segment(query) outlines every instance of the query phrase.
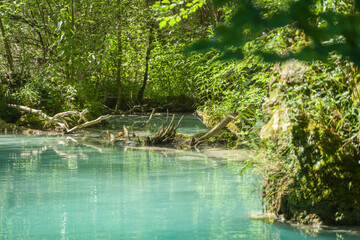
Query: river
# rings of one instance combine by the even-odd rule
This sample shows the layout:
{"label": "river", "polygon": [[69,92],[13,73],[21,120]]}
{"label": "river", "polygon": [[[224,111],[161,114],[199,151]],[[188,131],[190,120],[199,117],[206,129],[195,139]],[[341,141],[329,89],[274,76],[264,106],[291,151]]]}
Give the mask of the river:
{"label": "river", "polygon": [[[83,144],[79,137],[59,136],[31,136],[11,135],[0,135],[0,239],[276,239],[359,239],[358,232],[336,230],[322,231],[294,227],[287,224],[256,220],[251,217],[262,212],[259,181],[253,171],[249,171],[244,174],[239,173],[239,164],[195,151],[178,151],[153,149],[143,149],[104,145]],[[190,124],[192,132],[195,125]]]}

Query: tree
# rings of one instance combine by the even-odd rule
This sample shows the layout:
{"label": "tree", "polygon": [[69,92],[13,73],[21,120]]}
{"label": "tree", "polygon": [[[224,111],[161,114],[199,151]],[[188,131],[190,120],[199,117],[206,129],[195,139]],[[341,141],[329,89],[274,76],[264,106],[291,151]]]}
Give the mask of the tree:
{"label": "tree", "polygon": [[151,20],[149,20],[148,27],[149,28],[148,39],[147,48],[145,56],[145,68],[143,78],[143,82],[141,87],[138,93],[137,97],[137,101],[141,106],[143,103],[143,97],[145,89],[147,84],[149,73],[149,64],[151,53],[152,47],[153,49],[154,33],[154,29],[155,25],[153,21]]}
{"label": "tree", "polygon": [[10,73],[10,77],[14,71],[13,58],[12,56],[10,43],[8,38],[2,21],[2,17],[0,15],[0,28],[3,38],[6,54],[7,59],[9,67]]}

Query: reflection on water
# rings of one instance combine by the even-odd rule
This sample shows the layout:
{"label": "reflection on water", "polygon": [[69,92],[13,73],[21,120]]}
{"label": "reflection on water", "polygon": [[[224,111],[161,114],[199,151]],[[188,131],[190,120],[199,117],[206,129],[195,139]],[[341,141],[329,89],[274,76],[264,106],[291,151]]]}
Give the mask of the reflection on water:
{"label": "reflection on water", "polygon": [[346,239],[359,239],[357,237],[344,234],[324,233],[314,237],[286,225],[271,225],[255,220],[250,220],[249,216],[261,210],[261,198],[256,194],[252,194],[255,180],[251,177],[238,175],[236,170],[224,164],[218,164],[218,160],[189,152],[185,155],[177,151],[159,153],[154,151],[102,146],[85,145],[70,137],[32,137],[8,135],[0,135],[0,239],[186,239]]}
{"label": "reflection on water", "polygon": [[[116,117],[105,120],[108,124],[102,127],[104,128],[102,129],[122,130],[123,126],[130,126],[137,131],[149,118],[149,116],[141,115],[139,116],[132,116]],[[181,133],[192,135],[202,131],[207,130],[206,126],[202,122],[201,120],[189,114],[185,114],[182,119],[180,126],[177,130]],[[149,132],[155,133],[164,122],[169,123],[171,116],[166,118],[166,115],[161,115],[155,114],[150,121],[142,130]],[[179,121],[182,115],[180,114],[176,114],[174,121],[176,123]]]}

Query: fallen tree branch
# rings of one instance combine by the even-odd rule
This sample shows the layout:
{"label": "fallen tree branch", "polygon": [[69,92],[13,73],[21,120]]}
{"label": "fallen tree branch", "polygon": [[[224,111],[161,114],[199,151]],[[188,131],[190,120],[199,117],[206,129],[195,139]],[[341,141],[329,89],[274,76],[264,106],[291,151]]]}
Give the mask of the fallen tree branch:
{"label": "fallen tree branch", "polygon": [[79,115],[79,118],[78,123],[80,123],[80,122],[84,116],[88,113],[88,109],[84,109],[82,112],[72,111],[63,112],[55,114],[53,117],[53,119],[55,119],[64,118],[65,116],[74,115]]}
{"label": "fallen tree branch", "polygon": [[[56,119],[60,117],[59,116],[55,118],[56,117],[51,117],[46,114],[41,110],[34,109],[24,106],[12,104],[7,104],[8,107],[10,107],[23,111],[39,116],[40,116],[47,120],[51,123],[55,123],[61,127],[63,129],[67,130],[68,128],[68,127],[67,123],[65,123],[58,119]],[[46,126],[48,123],[44,125]],[[69,114],[64,114],[67,115]]]}
{"label": "fallen tree branch", "polygon": [[85,123],[78,125],[68,130],[66,133],[71,133],[79,129],[87,127],[101,122],[102,121],[111,117],[111,115],[104,115],[102,116],[101,116],[94,120],[85,122]]}
{"label": "fallen tree branch", "polygon": [[48,120],[52,120],[52,117],[51,117],[46,114],[42,112],[42,110],[33,109],[28,107],[19,105],[11,104],[7,104],[8,107],[10,107],[20,110],[36,115],[41,116],[46,119]]}
{"label": "fallen tree branch", "polygon": [[155,112],[155,108],[154,108],[151,113],[149,119],[144,123],[143,123],[139,129],[140,129],[147,125],[151,120]]}
{"label": "fallen tree branch", "polygon": [[206,140],[212,137],[218,133],[224,128],[239,115],[234,112],[225,117],[221,122],[211,129],[202,133],[191,136],[186,135],[182,134],[177,134],[177,130],[184,116],[181,117],[176,126],[175,126],[174,122],[175,118],[175,115],[172,116],[170,123],[166,126],[167,120],[163,122],[162,127],[161,125],[154,137],[147,137],[145,140],[145,145],[154,145],[169,144],[173,144],[177,142],[188,142],[192,146],[196,147],[202,143],[206,142]]}
{"label": "fallen tree branch", "polygon": [[219,123],[205,134],[199,138],[198,137],[197,142],[207,139],[212,137],[220,131],[225,127],[226,127],[228,123],[230,123],[233,119],[237,117],[237,114],[234,112],[227,116]]}
{"label": "fallen tree branch", "polygon": [[[197,146],[204,142],[218,133],[237,117],[237,113],[233,112],[225,117],[223,120],[210,130],[190,136],[178,133],[176,133],[184,116],[183,115],[175,126],[175,115],[172,116],[169,124],[167,124],[169,117],[168,113],[166,119],[161,125],[154,137],[147,137],[144,141],[144,145],[155,145],[185,143],[189,144],[191,146]],[[34,109],[24,106],[12,104],[8,104],[7,106],[32,114],[40,116],[48,121],[45,126],[51,123],[53,123],[60,127],[63,133],[70,134],[80,129],[91,126],[111,117],[113,115],[103,115],[94,120],[85,122],[80,124],[88,110],[86,109],[81,112],[73,111],[62,112],[56,114],[52,117],[48,115],[41,110]],[[69,122],[63,118],[71,115],[78,115],[79,117],[78,124],[69,128]],[[120,139],[116,139],[115,135],[111,137],[111,142],[122,140],[131,141],[129,132],[125,125],[123,126],[124,138]],[[140,128],[140,129],[150,122],[155,112],[154,108],[148,119]],[[133,132],[133,139],[137,139],[140,144],[141,140]],[[70,122],[74,125],[74,121]]]}
{"label": "fallen tree branch", "polygon": [[[85,122],[81,124],[80,125],[80,121],[83,119],[84,115],[88,113],[88,110],[86,109],[81,112],[73,111],[69,111],[58,113],[56,114],[52,117],[46,114],[41,110],[39,110],[24,106],[12,104],[7,104],[7,106],[32,114],[43,117],[44,119],[48,121],[44,126],[45,127],[51,123],[53,123],[59,126],[62,131],[66,133],[72,133],[77,130],[83,128],[96,124],[102,121],[111,117],[111,115],[107,115],[101,116],[98,118],[94,120]],[[68,122],[63,118],[71,115],[77,115],[79,116],[78,125],[75,126],[69,129],[69,125]]]}

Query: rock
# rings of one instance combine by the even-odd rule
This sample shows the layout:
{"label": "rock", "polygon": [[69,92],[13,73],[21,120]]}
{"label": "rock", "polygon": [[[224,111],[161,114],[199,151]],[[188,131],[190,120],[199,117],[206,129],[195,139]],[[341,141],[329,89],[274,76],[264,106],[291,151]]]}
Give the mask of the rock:
{"label": "rock", "polygon": [[288,131],[291,125],[289,114],[290,114],[290,109],[282,106],[275,110],[275,111],[272,115],[270,121],[263,126],[260,132],[260,135],[261,139],[268,139],[270,138],[274,139],[278,138],[276,137],[280,131]]}

